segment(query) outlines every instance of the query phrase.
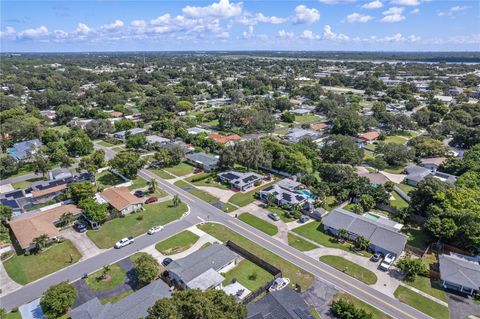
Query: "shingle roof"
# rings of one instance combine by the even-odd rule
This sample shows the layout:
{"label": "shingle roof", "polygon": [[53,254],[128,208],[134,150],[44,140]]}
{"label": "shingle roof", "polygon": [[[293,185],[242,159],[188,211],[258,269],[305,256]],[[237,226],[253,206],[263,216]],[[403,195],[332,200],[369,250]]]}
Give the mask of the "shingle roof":
{"label": "shingle roof", "polygon": [[131,205],[140,204],[142,203],[142,200],[131,194],[127,187],[113,187],[105,190],[100,194],[108,203],[116,209],[120,211],[126,208]]}
{"label": "shingle roof", "polygon": [[214,156],[206,154],[202,152],[198,153],[195,153],[186,155],[186,158],[191,161],[194,162],[204,165],[212,166],[216,166],[218,164],[219,160],[219,159]]}
{"label": "shingle roof", "polygon": [[287,287],[282,290],[268,293],[262,298],[254,303],[250,303],[247,307],[248,313],[247,319],[313,319],[307,305],[299,293],[294,292],[289,288]]}
{"label": "shingle roof", "polygon": [[479,262],[472,261],[457,255],[446,255],[444,254],[439,256],[440,272],[440,276],[442,280],[452,283],[460,285],[464,287],[472,288],[476,290],[480,290],[480,266]]}
{"label": "shingle roof", "polygon": [[236,141],[241,139],[240,135],[234,134],[228,136],[224,136],[216,133],[212,133],[208,135],[209,138],[214,139],[217,143],[224,144],[225,144],[231,141]]}
{"label": "shingle roof", "polygon": [[379,135],[380,136],[379,132],[373,131],[369,132],[367,132],[365,133],[359,134],[359,138],[365,141],[372,141],[378,139]]}
{"label": "shingle roof", "polygon": [[323,218],[323,224],[334,229],[345,229],[352,233],[367,239],[375,246],[380,247],[396,254],[397,256],[401,254],[406,244],[408,238],[405,234],[399,233],[397,229],[381,223],[372,220],[364,216],[358,215],[343,209],[335,209]]}
{"label": "shingle roof", "polygon": [[10,148],[7,150],[9,154],[10,155],[15,158],[15,159],[20,160],[26,157],[32,148],[37,148],[43,146],[42,142],[38,139],[34,139],[30,140],[16,143]]}

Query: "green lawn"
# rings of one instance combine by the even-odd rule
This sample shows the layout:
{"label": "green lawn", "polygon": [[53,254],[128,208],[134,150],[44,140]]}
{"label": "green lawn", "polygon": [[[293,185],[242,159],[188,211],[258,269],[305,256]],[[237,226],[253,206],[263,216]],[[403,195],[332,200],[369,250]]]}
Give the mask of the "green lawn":
{"label": "green lawn", "polygon": [[124,180],[115,174],[107,170],[96,175],[96,180],[97,188],[102,189],[103,189],[114,186],[120,184],[124,182]]}
{"label": "green lawn", "polygon": [[31,183],[34,182],[43,180],[44,179],[40,177],[38,178],[34,178],[23,181],[17,182],[11,184],[13,188],[18,189],[25,189],[29,187],[30,187]]}
{"label": "green lawn", "polygon": [[289,218],[286,216],[288,212],[285,210],[281,208],[277,207],[270,207],[266,210],[272,211],[270,212],[276,213],[283,222],[290,222],[295,220],[295,218]]}
{"label": "green lawn", "polygon": [[435,302],[430,299],[423,296],[403,286],[399,286],[394,292],[394,296],[402,302],[436,319],[450,319],[448,306],[446,307]]}
{"label": "green lawn", "polygon": [[273,279],[273,275],[264,269],[252,262],[246,259],[243,259],[231,270],[226,273],[222,274],[225,278],[223,285],[225,286],[231,283],[234,278],[241,284],[245,287],[251,291],[255,291],[269,281]]}
{"label": "green lawn", "polygon": [[117,153],[118,153],[125,150],[125,148],[121,146],[115,146],[117,147],[113,147],[112,150]]}
{"label": "green lawn", "polygon": [[270,263],[282,271],[284,277],[290,278],[292,288],[296,283],[300,286],[302,291],[309,287],[313,283],[314,279],[313,275],[273,253],[260,246],[260,245],[234,232],[224,225],[213,223],[206,223],[198,226],[198,228],[202,230],[223,242],[230,240],[260,258]]}
{"label": "green lawn", "polygon": [[281,130],[275,131],[275,134],[279,135],[283,135],[282,136],[287,134],[289,133],[289,129],[283,129],[285,130]]}
{"label": "green lawn", "polygon": [[419,227],[408,226],[403,229],[403,232],[407,233],[408,239],[407,244],[416,247],[420,249],[426,249],[430,240],[426,231]]}
{"label": "green lawn", "polygon": [[217,119],[207,122],[203,123],[209,126],[217,126],[219,125],[219,121]]}
{"label": "green lawn", "polygon": [[392,207],[398,210],[401,210],[409,206],[409,203],[404,200],[397,192],[394,191],[391,193],[394,198],[395,198],[394,200],[390,200],[390,202],[389,202]]}
{"label": "green lawn", "polygon": [[[185,203],[181,203],[178,207],[174,207],[171,200],[155,204],[144,205],[145,211],[139,212],[111,220],[102,225],[99,230],[91,230],[87,231],[88,237],[100,248],[110,248],[119,240],[128,236],[137,236],[147,232],[149,228],[159,225],[164,225],[180,218],[183,213],[187,211],[187,207]],[[142,215],[142,219],[138,218]]]}
{"label": "green lawn", "polygon": [[186,178],[185,180],[193,184],[193,185],[200,186],[215,187],[220,189],[227,190],[231,188],[227,185],[223,184],[219,182],[214,174],[208,173],[202,173]]}
{"label": "green lawn", "polygon": [[179,164],[174,166],[165,168],[166,171],[178,177],[190,174],[194,172],[195,168],[195,167],[187,163],[183,162]]}
{"label": "green lawn", "polygon": [[415,280],[412,282],[405,282],[405,283],[426,293],[438,299],[443,301],[448,302],[448,298],[446,297],[445,292],[441,285],[438,283],[432,282],[430,278],[422,276],[417,276]]}
{"label": "green lawn", "polygon": [[274,180],[259,188],[256,188],[250,191],[243,193],[244,192],[239,192],[230,197],[229,202],[230,202],[238,206],[242,207],[254,202],[255,200],[254,196],[256,192],[267,187],[276,182],[276,180]]}
{"label": "green lawn", "polygon": [[407,139],[403,137],[399,136],[387,136],[383,142],[386,143],[392,143],[403,144],[407,142]]}
{"label": "green lawn", "polygon": [[229,213],[238,209],[239,208],[229,203],[222,203],[222,210],[227,213]]}
{"label": "green lawn", "polygon": [[278,230],[277,226],[270,223],[249,213],[243,213],[238,216],[238,220],[239,219],[248,224],[267,234],[271,236],[278,234]]}
{"label": "green lawn", "polygon": [[92,290],[97,291],[101,291],[110,289],[116,287],[124,282],[126,278],[126,274],[124,270],[120,266],[116,264],[109,265],[110,269],[107,274],[111,278],[107,281],[102,279],[103,273],[103,268],[94,273],[89,275],[85,282]]}
{"label": "green lawn", "polygon": [[20,284],[24,285],[77,262],[81,257],[80,253],[70,241],[66,240],[60,243],[54,244],[45,251],[39,254],[33,255],[15,255],[3,263],[8,275],[15,281]]}
{"label": "green lawn", "polygon": [[106,147],[111,147],[115,145],[113,144],[108,142],[101,140],[103,141],[101,141],[96,144]]}
{"label": "green lawn", "polygon": [[401,166],[390,166],[383,170],[385,171],[385,172],[393,174],[400,174],[404,171],[405,167],[406,166],[399,165]]}
{"label": "green lawn", "polygon": [[364,156],[363,158],[364,160],[373,159],[375,158],[375,153],[369,150],[366,150],[365,148],[364,152]]}
{"label": "green lawn", "polygon": [[308,114],[310,115],[296,115],[295,118],[295,122],[302,123],[315,121],[315,120],[319,119],[319,116],[312,114]]}
{"label": "green lawn", "polygon": [[137,176],[133,181],[132,185],[127,188],[130,190],[134,190],[146,187],[148,186],[148,182],[144,179],[141,177]]}
{"label": "green lawn", "polygon": [[199,240],[199,236],[187,230],[185,230],[175,235],[156,244],[155,248],[164,255],[171,255],[179,253],[184,251],[188,249],[195,244]]}
{"label": "green lawn", "polygon": [[150,168],[149,171],[155,174],[161,178],[164,179],[171,179],[175,178],[174,176],[170,174],[163,170],[154,168]]}
{"label": "green lawn", "polygon": [[345,293],[339,293],[334,296],[334,300],[338,300],[341,299],[349,302],[354,304],[356,308],[362,309],[369,313],[373,315],[373,319],[388,319],[392,317],[390,317],[374,307],[364,302],[349,294]]}
{"label": "green lawn", "polygon": [[288,232],[288,242],[289,246],[290,246],[297,249],[301,251],[308,251],[319,247],[315,245],[310,242],[305,240],[302,238],[297,236],[292,233]]}
{"label": "green lawn", "polygon": [[133,290],[129,290],[121,294],[111,298],[108,298],[100,300],[101,303],[104,304],[111,303],[113,304],[125,298],[134,292]]}
{"label": "green lawn", "polygon": [[353,277],[354,278],[359,280],[366,284],[371,285],[375,284],[377,281],[377,276],[373,272],[346,259],[342,257],[330,255],[320,256],[320,261],[325,263]]}
{"label": "green lawn", "polygon": [[348,251],[350,251],[350,244],[342,244],[337,242],[336,239],[323,231],[323,227],[320,222],[314,221],[293,229],[292,231],[319,244],[325,247],[336,248]]}
{"label": "green lawn", "polygon": [[190,184],[182,180],[177,181],[173,184],[178,187],[183,188],[189,187],[190,189],[187,190],[189,193],[199,198],[204,201],[209,202],[207,203],[213,204],[219,201],[220,200],[216,197],[212,195],[207,192],[200,190],[194,187]]}
{"label": "green lawn", "polygon": [[408,194],[411,191],[415,190],[416,188],[412,186],[405,184],[402,183],[400,184],[395,185],[397,186],[403,191]]}
{"label": "green lawn", "polygon": [[335,196],[330,195],[325,198],[325,204],[324,206],[325,210],[330,211],[336,206],[336,200]]}
{"label": "green lawn", "polygon": [[17,308],[16,311],[13,311],[7,314],[5,318],[1,318],[4,319],[22,319],[22,317],[19,311],[18,310]]}

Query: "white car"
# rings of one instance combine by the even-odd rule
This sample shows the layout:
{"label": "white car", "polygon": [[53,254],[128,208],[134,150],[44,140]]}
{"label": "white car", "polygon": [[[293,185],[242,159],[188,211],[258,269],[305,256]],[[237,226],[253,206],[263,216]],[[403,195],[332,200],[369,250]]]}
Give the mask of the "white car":
{"label": "white car", "polygon": [[396,258],[396,256],[390,253],[388,253],[384,258],[380,265],[380,269],[387,271],[391,266],[395,260]]}
{"label": "white car", "polygon": [[134,239],[131,235],[130,237],[124,238],[115,243],[115,248],[117,248],[118,249],[133,243],[134,241]]}
{"label": "white car", "polygon": [[281,278],[276,278],[272,285],[270,286],[269,290],[270,292],[277,291],[278,291],[286,287],[290,282],[291,281],[287,278],[285,278],[279,277]]}
{"label": "white car", "polygon": [[160,231],[163,230],[163,226],[155,226],[151,228],[150,228],[148,232],[149,235],[151,235]]}

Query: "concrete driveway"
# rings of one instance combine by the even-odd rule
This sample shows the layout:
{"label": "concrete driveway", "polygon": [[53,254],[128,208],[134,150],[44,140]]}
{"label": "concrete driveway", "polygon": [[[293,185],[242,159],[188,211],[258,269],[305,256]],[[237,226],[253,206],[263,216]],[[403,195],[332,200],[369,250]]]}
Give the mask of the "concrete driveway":
{"label": "concrete driveway", "polygon": [[67,228],[69,229],[62,230],[61,233],[64,238],[70,240],[74,246],[75,246],[82,256],[81,260],[90,258],[103,252],[104,250],[97,247],[88,237],[86,233],[79,233],[72,228]]}

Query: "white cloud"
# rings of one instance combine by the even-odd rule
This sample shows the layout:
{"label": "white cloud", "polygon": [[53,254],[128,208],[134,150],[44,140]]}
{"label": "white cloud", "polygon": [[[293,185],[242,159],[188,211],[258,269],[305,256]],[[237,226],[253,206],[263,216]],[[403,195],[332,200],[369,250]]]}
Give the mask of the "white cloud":
{"label": "white cloud", "polygon": [[243,38],[246,38],[247,39],[252,37],[253,35],[253,26],[249,26],[246,32],[245,30],[243,33]]}
{"label": "white cloud", "polygon": [[438,14],[437,15],[441,17],[442,16],[447,16],[452,17],[457,13],[467,10],[467,9],[471,7],[467,6],[460,6],[456,5],[458,6],[454,6],[449,9],[448,12],[442,12],[444,11],[438,12]]}
{"label": "white cloud", "polygon": [[124,22],[118,19],[113,22],[108,24],[106,24],[100,27],[101,30],[104,31],[113,31],[118,30],[124,27]]}
{"label": "white cloud", "polygon": [[390,23],[401,22],[399,21],[405,20],[405,16],[402,15],[404,8],[402,7],[392,7],[383,12],[384,17],[380,20],[381,22]]}
{"label": "white cloud", "polygon": [[373,16],[358,14],[360,13],[354,13],[347,15],[348,16],[344,19],[349,23],[354,23],[356,22],[365,23],[375,18],[371,17]]}
{"label": "white cloud", "polygon": [[421,4],[422,2],[422,0],[393,0],[392,3],[397,5],[408,6],[417,6]]}
{"label": "white cloud", "polygon": [[286,22],[289,20],[286,18],[282,18],[274,16],[266,16],[262,13],[257,13],[254,18],[255,21],[263,23],[274,24],[281,24]]}
{"label": "white cloud", "polygon": [[355,0],[320,0],[318,1],[324,4],[332,5],[339,4],[344,4],[353,3],[357,1]]}
{"label": "white cloud", "polygon": [[323,37],[325,40],[340,41],[348,41],[349,39],[349,37],[347,35],[343,34],[338,34],[334,32],[333,31],[330,25],[325,25],[323,31]]}
{"label": "white cloud", "polygon": [[150,20],[150,24],[155,25],[162,25],[170,23],[171,17],[172,16],[168,13],[158,17],[155,19]]}
{"label": "white cloud", "polygon": [[282,39],[292,39],[294,37],[294,33],[293,32],[289,32],[283,29],[278,31],[278,37]]}
{"label": "white cloud", "polygon": [[416,8],[414,9],[409,13],[414,14],[418,14],[420,11],[420,9]]}
{"label": "white cloud", "polygon": [[207,17],[228,18],[237,16],[241,15],[242,11],[242,3],[230,3],[229,0],[221,0],[217,3],[212,3],[211,5],[204,7],[198,7],[188,6],[182,9],[182,11],[185,15],[189,17],[200,18]]}
{"label": "white cloud", "polygon": [[378,9],[383,7],[383,3],[381,1],[377,0],[370,2],[363,5],[362,4],[362,8],[367,9]]}
{"label": "white cloud", "polygon": [[130,22],[131,26],[138,28],[145,28],[147,26],[147,22],[144,20],[134,20]]}
{"label": "white cloud", "polygon": [[81,34],[87,34],[91,32],[93,32],[93,30],[85,24],[83,23],[79,23],[75,31],[76,33]]}
{"label": "white cloud", "polygon": [[22,31],[17,34],[18,37],[22,39],[35,39],[47,36],[49,34],[48,29],[48,28],[44,26],[41,26],[37,28],[30,28]]}
{"label": "white cloud", "polygon": [[295,16],[293,20],[296,23],[305,23],[310,24],[316,22],[320,19],[320,14],[318,10],[313,8],[309,8],[304,5],[298,5],[295,9]]}
{"label": "white cloud", "polygon": [[321,37],[319,35],[315,34],[310,30],[304,30],[300,36],[301,39],[312,40],[319,40]]}
{"label": "white cloud", "polygon": [[447,42],[457,44],[480,44],[480,33],[476,34],[475,34],[463,36],[457,36],[451,37],[447,39]]}
{"label": "white cloud", "polygon": [[7,38],[12,37],[16,35],[16,31],[13,27],[9,26],[8,25],[5,29],[5,31],[0,31],[0,38]]}

